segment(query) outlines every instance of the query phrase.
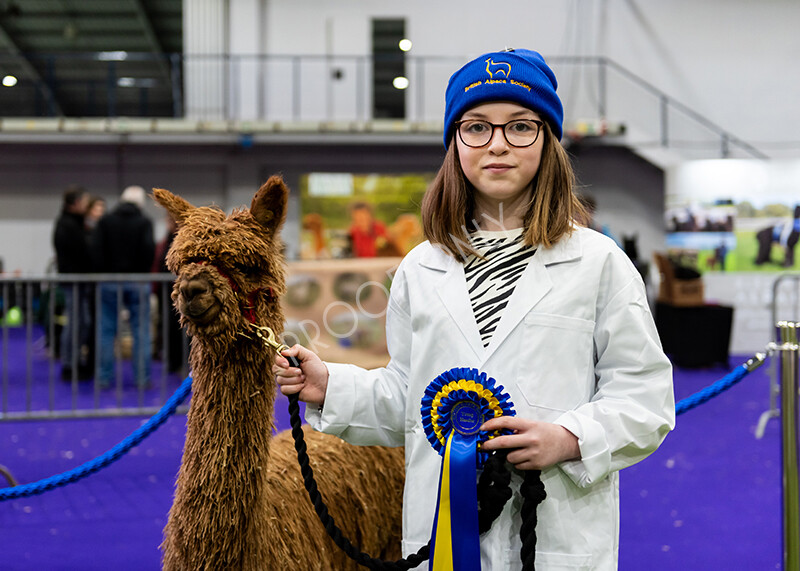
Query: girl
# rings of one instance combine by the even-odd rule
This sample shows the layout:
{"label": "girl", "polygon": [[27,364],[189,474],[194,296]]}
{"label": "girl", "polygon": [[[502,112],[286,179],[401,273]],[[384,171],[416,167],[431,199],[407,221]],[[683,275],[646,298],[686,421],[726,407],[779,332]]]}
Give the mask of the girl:
{"label": "girl", "polygon": [[[572,188],[573,176],[569,160],[560,143],[563,115],[554,74],[539,54],[525,49],[483,54],[452,75],[446,93],[444,142],[448,153],[422,204],[422,217],[427,240],[405,256],[394,277],[387,312],[387,342],[391,359],[387,367],[368,371],[352,365],[326,363],[298,344],[283,353],[300,358],[301,369],[278,357],[274,369],[283,394],[296,394],[309,405],[305,417],[314,428],[337,435],[353,444],[405,446],[404,554],[414,553],[430,539],[441,459],[427,441],[420,415],[420,402],[428,382],[453,367],[476,368],[503,384],[518,414],[485,421],[481,430],[509,429],[512,433],[483,443],[484,452],[507,448],[515,492],[525,470],[540,469],[547,496],[538,509],[536,569],[616,569],[618,546],[618,471],[652,454],[675,424],[671,364],[662,352],[641,278],[622,251],[606,236],[574,224],[582,212]],[[520,569],[520,497],[516,492],[480,543],[482,569]]]}

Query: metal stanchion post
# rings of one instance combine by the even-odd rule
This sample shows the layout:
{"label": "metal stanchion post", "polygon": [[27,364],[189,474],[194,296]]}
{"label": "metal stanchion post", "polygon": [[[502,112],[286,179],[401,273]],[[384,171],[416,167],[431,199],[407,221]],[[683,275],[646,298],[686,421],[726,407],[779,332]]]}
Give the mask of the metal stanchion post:
{"label": "metal stanchion post", "polygon": [[798,337],[797,330],[800,324],[787,321],[780,321],[776,323],[780,353],[781,393],[781,439],[783,484],[782,488],[783,504],[783,540],[784,570],[800,570],[800,483],[798,477]]}

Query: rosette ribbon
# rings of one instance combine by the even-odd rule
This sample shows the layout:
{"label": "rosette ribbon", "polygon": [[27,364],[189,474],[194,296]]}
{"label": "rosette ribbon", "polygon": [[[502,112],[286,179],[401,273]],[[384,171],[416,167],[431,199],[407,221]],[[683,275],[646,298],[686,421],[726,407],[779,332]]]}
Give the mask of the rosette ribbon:
{"label": "rosette ribbon", "polygon": [[497,385],[495,380],[476,369],[464,368],[453,368],[439,375],[426,388],[421,404],[422,423],[427,437],[434,449],[443,457],[435,515],[432,532],[429,565],[429,571],[479,571],[481,567],[479,537],[477,491],[477,471],[490,455],[479,450],[480,444],[507,431],[480,432],[479,428],[486,420],[503,415],[515,416],[512,404],[502,385]]}

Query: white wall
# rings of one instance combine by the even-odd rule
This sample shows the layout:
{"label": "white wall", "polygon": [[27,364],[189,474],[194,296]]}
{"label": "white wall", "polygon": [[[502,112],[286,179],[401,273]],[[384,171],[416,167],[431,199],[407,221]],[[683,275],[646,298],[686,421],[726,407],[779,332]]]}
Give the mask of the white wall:
{"label": "white wall", "polygon": [[[769,274],[755,273],[736,273],[731,274],[709,273],[704,275],[705,299],[710,302],[734,306],[734,310],[730,344],[731,354],[752,354],[765,351],[767,344],[776,339],[775,330],[775,322],[782,320],[798,321],[800,317],[800,283],[796,279]],[[742,363],[731,363],[732,366]]]}
{"label": "white wall", "polygon": [[[312,120],[324,119],[333,107],[333,119],[339,118],[356,97],[356,70],[334,58],[370,54],[370,19],[378,17],[405,17],[408,35],[414,44],[409,65],[412,87],[406,92],[410,116],[421,111],[420,119],[441,119],[445,80],[460,62],[484,52],[510,47],[530,47],[548,56],[606,56],[733,134],[775,157],[800,156],[800,106],[795,104],[800,87],[797,58],[800,54],[800,3],[793,0],[669,0],[507,0],[497,5],[481,0],[408,0],[401,2],[386,0],[244,0],[228,3],[232,16],[216,18],[219,26],[229,25],[229,51],[242,54],[249,49],[269,55],[332,56],[333,62],[323,62],[303,73],[300,105]],[[658,100],[615,73],[608,73],[608,118],[628,123],[631,133],[644,132],[640,140],[652,140],[660,124]],[[555,63],[569,122],[595,115],[598,99],[596,68]],[[274,63],[267,86],[269,103],[282,119],[290,117],[289,102],[280,98],[292,96],[290,65]],[[671,137],[718,150],[719,142],[708,132],[674,113],[670,125]],[[444,57],[439,65],[429,62],[420,73],[426,89],[418,94],[414,57]],[[333,86],[325,84],[330,65],[345,67],[345,78]],[[328,89],[339,90],[334,103],[326,102]]]}
{"label": "white wall", "polygon": [[[800,108],[796,103],[800,85],[798,58],[800,54],[800,35],[797,31],[800,20],[800,3],[793,0],[768,0],[756,2],[748,0],[672,0],[665,2],[654,0],[617,0],[603,3],[607,5],[607,29],[601,31],[597,49],[731,132],[774,156],[800,154],[800,136],[792,132],[800,122]],[[793,142],[793,148],[785,150],[779,148]]]}
{"label": "white wall", "polygon": [[230,18],[227,11],[228,3],[212,0],[188,0],[183,2],[183,51],[188,57],[183,67],[184,90],[184,111],[187,117],[201,116],[207,119],[218,119],[222,118],[226,95],[224,86],[228,83],[225,79],[225,66],[220,57],[229,50],[228,29],[237,20]]}

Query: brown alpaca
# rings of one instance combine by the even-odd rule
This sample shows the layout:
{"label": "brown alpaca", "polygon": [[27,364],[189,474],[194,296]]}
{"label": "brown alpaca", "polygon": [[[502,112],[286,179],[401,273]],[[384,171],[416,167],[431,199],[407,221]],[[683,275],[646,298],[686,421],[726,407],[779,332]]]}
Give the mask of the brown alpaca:
{"label": "brown alpaca", "polygon": [[304,254],[306,259],[325,259],[330,257],[326,243],[324,222],[322,216],[317,213],[308,213],[302,217],[302,229],[311,232],[312,243]]}
{"label": "brown alpaca", "polygon": [[[164,533],[163,565],[166,570],[334,570],[358,568],[329,540],[305,492],[290,433],[282,433],[273,438],[273,407],[277,388],[271,373],[274,355],[251,331],[250,322],[282,332],[284,320],[279,298],[285,291],[282,245],[278,232],[285,218],[288,190],[280,177],[274,176],[255,193],[250,210],[235,210],[229,217],[217,208],[195,206],[163,189],[154,189],[154,197],[177,221],[179,229],[167,258],[168,267],[177,277],[172,296],[191,341],[190,363],[193,376],[193,394],[187,420],[187,436],[173,504]],[[350,446],[340,439],[308,430],[304,431],[315,476],[336,523],[357,546],[374,557],[396,559],[400,555],[401,515],[404,466],[402,449]]]}

